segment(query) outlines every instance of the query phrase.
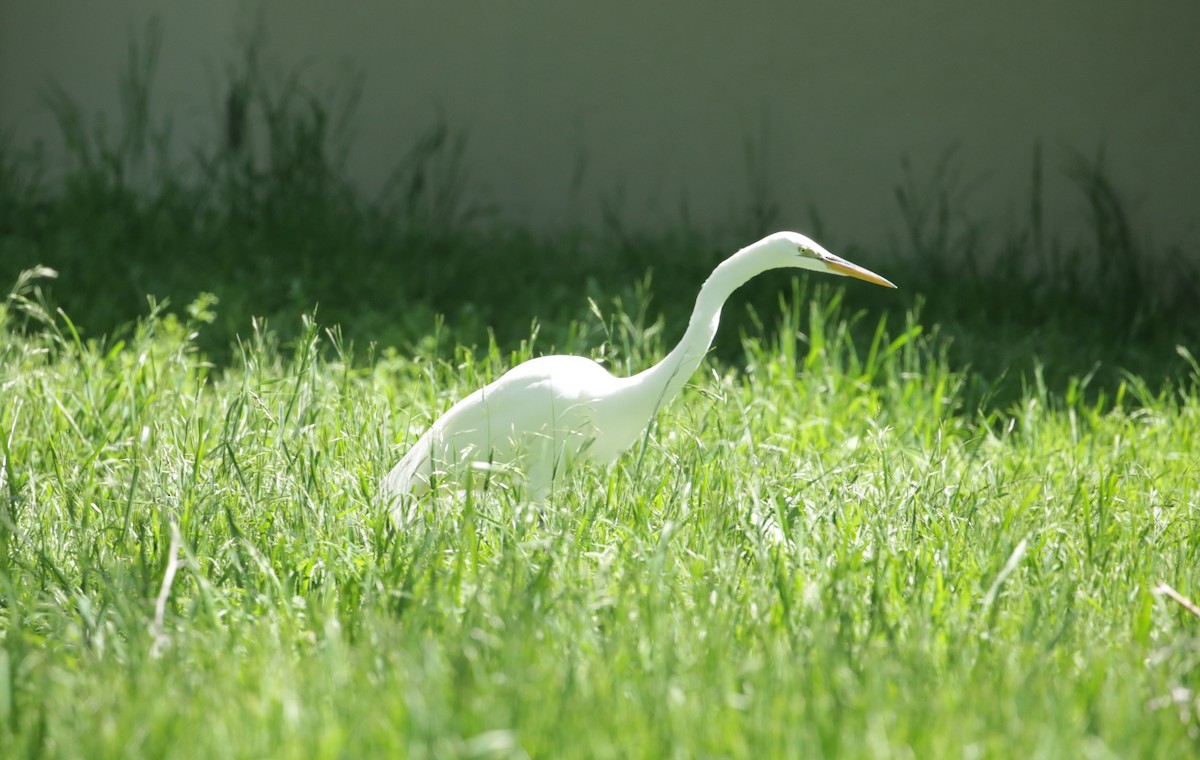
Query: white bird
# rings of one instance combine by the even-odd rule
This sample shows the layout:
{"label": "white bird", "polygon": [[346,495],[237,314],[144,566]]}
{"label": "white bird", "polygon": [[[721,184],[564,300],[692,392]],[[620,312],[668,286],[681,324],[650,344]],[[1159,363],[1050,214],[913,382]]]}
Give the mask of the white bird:
{"label": "white bird", "polygon": [[615,377],[592,359],[568,355],[543,356],[521,363],[488,385],[457,402],[430,427],[385,477],[380,492],[398,524],[406,521],[416,500],[444,478],[454,482],[473,469],[501,469],[526,481],[526,497],[535,502],[547,498],[554,483],[573,466],[583,462],[610,463],[636,442],[665,403],[675,396],[698,367],[710,347],[718,327],[721,309],[729,296],[746,281],[767,270],[790,267],[847,276],[894,288],[890,281],[829,252],[805,235],[787,231],[776,233],[742,249],[721,263],[703,284],[683,338],[661,362],[631,377]]}

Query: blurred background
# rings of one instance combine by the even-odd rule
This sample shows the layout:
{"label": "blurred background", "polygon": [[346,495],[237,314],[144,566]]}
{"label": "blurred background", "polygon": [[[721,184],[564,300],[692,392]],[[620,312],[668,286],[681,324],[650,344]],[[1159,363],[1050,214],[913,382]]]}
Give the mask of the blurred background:
{"label": "blurred background", "polygon": [[[0,273],[6,282],[38,262],[60,272],[45,292],[91,334],[102,334],[148,311],[147,293],[180,309],[211,292],[206,348],[218,354],[254,315],[274,317],[285,334],[311,307],[364,340],[409,347],[443,315],[465,340],[527,338],[530,323],[587,319],[589,296],[606,308],[617,300],[667,317],[671,337],[705,275],[727,253],[776,229],[797,229],[900,284],[898,295],[848,290],[851,308],[922,309],[926,318],[980,342],[980,356],[1004,364],[989,345],[1027,355],[1031,325],[1099,331],[1106,346],[1166,346],[1191,339],[1198,289],[1200,168],[1200,4],[1187,0],[1141,4],[1108,0],[968,4],[939,0],[912,3],[468,2],[108,2],[0,0]],[[769,279],[741,296],[768,314],[791,291],[786,279]]]}

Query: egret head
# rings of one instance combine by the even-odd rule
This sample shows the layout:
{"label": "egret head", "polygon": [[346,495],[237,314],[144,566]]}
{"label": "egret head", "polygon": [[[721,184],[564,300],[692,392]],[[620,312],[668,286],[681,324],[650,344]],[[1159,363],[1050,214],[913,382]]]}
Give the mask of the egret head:
{"label": "egret head", "polygon": [[857,278],[879,285],[892,288],[897,287],[886,279],[868,270],[831,253],[810,238],[798,233],[786,231],[773,234],[744,250],[753,251],[756,259],[760,257],[767,262],[769,267],[794,267],[813,271]]}

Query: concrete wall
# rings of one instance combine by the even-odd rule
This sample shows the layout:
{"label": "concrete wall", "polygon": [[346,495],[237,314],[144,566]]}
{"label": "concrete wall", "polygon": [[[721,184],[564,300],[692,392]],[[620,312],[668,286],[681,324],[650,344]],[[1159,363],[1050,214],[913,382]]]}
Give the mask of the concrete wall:
{"label": "concrete wall", "polygon": [[224,73],[237,58],[238,42],[262,18],[268,59],[281,69],[304,66],[312,79],[335,79],[340,66],[363,72],[365,88],[357,119],[352,170],[365,187],[374,187],[439,114],[468,134],[468,168],[474,189],[510,219],[548,227],[595,222],[602,202],[617,205],[634,225],[679,220],[682,205],[699,224],[734,219],[749,201],[748,144],[765,157],[757,180],[782,207],[780,225],[806,229],[810,204],[820,210],[830,243],[881,243],[897,224],[893,191],[904,155],[925,172],[948,147],[956,144],[959,172],[973,187],[970,208],[1000,223],[1024,213],[1033,145],[1043,143],[1051,172],[1049,225],[1069,230],[1081,220],[1081,204],[1058,172],[1072,149],[1090,153],[1104,145],[1112,177],[1133,205],[1136,219],[1157,245],[1200,247],[1200,8],[1196,0],[1078,0],[969,3],[953,0],[846,2],[825,1],[724,3],[689,0],[357,2],[210,0],[204,3],[0,0],[0,122],[20,143],[54,134],[38,93],[53,80],[90,110],[116,112],[116,79],[131,40],[153,14],[163,23],[164,41],[158,81],[158,104],[184,140],[217,140]]}

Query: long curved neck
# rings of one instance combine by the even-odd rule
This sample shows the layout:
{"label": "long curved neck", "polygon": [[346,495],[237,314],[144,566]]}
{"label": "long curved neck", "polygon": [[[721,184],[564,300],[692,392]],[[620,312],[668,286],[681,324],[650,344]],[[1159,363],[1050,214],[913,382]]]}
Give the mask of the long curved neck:
{"label": "long curved neck", "polygon": [[679,392],[698,367],[709,349],[717,331],[722,307],[730,295],[749,279],[770,267],[763,267],[742,256],[734,255],[718,266],[701,287],[685,333],[673,350],[659,363],[627,379],[632,388],[636,388],[641,401],[649,406],[647,414],[651,417]]}

